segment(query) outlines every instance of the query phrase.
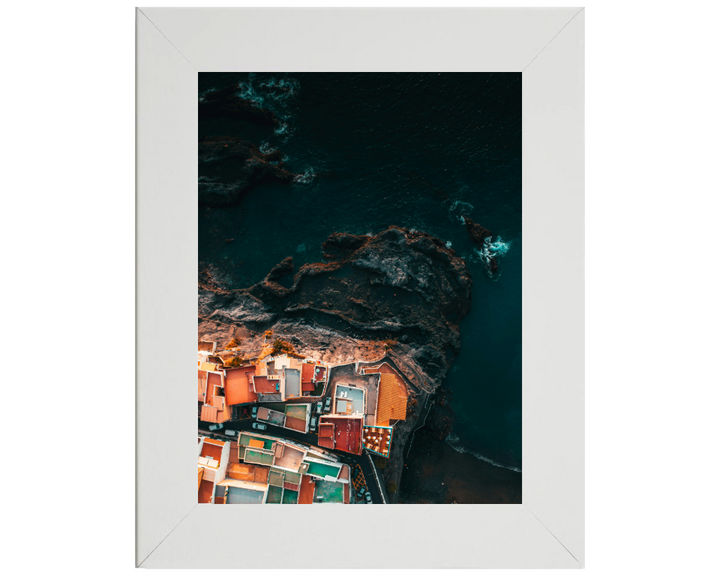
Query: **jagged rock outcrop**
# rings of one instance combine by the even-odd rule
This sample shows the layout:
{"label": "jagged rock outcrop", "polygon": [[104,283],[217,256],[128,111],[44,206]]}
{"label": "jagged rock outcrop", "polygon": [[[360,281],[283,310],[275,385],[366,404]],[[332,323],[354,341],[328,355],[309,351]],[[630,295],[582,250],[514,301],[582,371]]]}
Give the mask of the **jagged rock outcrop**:
{"label": "jagged rock outcrop", "polygon": [[[463,219],[465,223],[466,229],[470,238],[478,247],[482,251],[487,251],[486,240],[492,238],[492,233],[488,230],[479,224],[474,222],[471,218],[466,215],[463,215]],[[490,272],[493,274],[497,271],[498,266],[496,258],[488,254],[487,257],[487,264]]]}
{"label": "jagged rock outcrop", "polygon": [[[328,263],[306,264],[295,274],[290,287],[282,286],[277,280],[293,271],[292,259],[287,259],[274,268],[263,281],[247,289],[228,291],[215,289],[207,283],[200,291],[200,316],[229,325],[242,324],[247,329],[262,332],[281,320],[332,330],[354,340],[379,342],[390,339],[400,361],[416,363],[427,379],[434,381],[443,377],[451,360],[460,348],[459,321],[469,312],[472,280],[463,260],[441,241],[427,234],[396,227],[391,227],[374,237],[338,233],[331,235],[322,247]],[[435,387],[430,382],[418,385],[429,391]]]}
{"label": "jagged rock outcrop", "polygon": [[266,181],[292,182],[297,175],[285,170],[281,152],[276,150],[266,153],[262,152],[257,146],[240,138],[232,137],[204,137],[199,140],[198,146],[199,166],[198,198],[200,206],[219,207],[229,206],[238,202],[248,190],[260,183]]}

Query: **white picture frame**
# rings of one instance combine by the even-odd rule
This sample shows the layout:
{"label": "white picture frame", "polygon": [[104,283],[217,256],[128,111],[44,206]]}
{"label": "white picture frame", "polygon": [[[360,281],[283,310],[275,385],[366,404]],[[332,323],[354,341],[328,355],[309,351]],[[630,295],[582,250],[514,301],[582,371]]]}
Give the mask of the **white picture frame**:
{"label": "white picture frame", "polygon": [[[139,8],[137,12],[137,207],[136,548],[136,566],[161,568],[576,568],[584,566],[584,11],[580,8],[514,9],[321,9]],[[271,506],[201,506],[196,503],[196,425],[195,374],[197,290],[197,73],[213,71],[347,71],[502,71],[523,73],[523,503],[516,505]],[[349,556],[345,551],[355,532],[370,528],[383,532],[373,549]],[[347,531],[322,531],[323,546],[310,551],[302,534],[325,526],[347,526]],[[286,537],[276,551],[267,538],[282,525],[299,527],[297,538]]]}

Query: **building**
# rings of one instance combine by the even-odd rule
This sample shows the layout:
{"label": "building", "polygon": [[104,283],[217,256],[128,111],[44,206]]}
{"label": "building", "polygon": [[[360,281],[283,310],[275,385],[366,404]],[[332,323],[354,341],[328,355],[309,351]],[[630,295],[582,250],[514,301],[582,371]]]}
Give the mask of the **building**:
{"label": "building", "polygon": [[282,412],[264,407],[259,407],[257,413],[256,419],[261,422],[303,433],[307,433],[309,429],[309,423],[311,415],[311,409],[310,404],[285,404]]}
{"label": "building", "polygon": [[362,453],[363,419],[363,415],[332,415],[330,416],[321,416],[318,431],[318,441],[320,446],[331,449],[339,450],[358,455]]}
{"label": "building", "polygon": [[408,388],[406,383],[397,371],[385,362],[377,366],[361,368],[361,373],[366,374],[379,373],[380,377],[377,404],[377,410],[374,425],[381,427],[388,427],[400,420],[405,420],[407,415]]}
{"label": "building", "polygon": [[199,419],[205,422],[216,423],[222,423],[232,419],[232,409],[229,403],[227,402],[225,384],[226,384],[225,372],[222,367],[214,363],[206,362],[202,362],[199,367],[198,372],[198,413]]}
{"label": "building", "polygon": [[[320,449],[265,435],[242,432],[236,442],[222,442],[200,437],[198,446],[205,446],[205,454],[220,456],[217,467],[206,463],[207,456],[201,461],[199,456],[198,502],[218,504],[278,504],[351,503],[350,467],[337,461],[337,457]],[[213,469],[212,474],[204,471],[208,466]]]}
{"label": "building", "polygon": [[198,438],[198,503],[215,503],[215,493],[217,484],[222,481],[225,477],[230,455],[230,442],[224,442],[200,436]]}
{"label": "building", "polygon": [[252,377],[253,389],[258,396],[258,402],[284,402],[288,400],[305,397],[321,396],[327,379],[328,367],[299,359],[294,356],[285,354],[274,356],[267,356],[257,363],[255,373]]}

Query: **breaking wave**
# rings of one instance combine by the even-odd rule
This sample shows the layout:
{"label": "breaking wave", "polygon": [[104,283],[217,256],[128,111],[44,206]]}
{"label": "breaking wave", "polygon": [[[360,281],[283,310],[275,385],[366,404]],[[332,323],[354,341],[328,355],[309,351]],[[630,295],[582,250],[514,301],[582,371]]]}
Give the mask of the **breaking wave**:
{"label": "breaking wave", "polygon": [[484,243],[481,249],[474,249],[471,261],[484,263],[488,274],[492,275],[492,260],[507,254],[511,247],[512,242],[503,240],[499,235],[494,241],[492,236],[484,239]]}
{"label": "breaking wave", "polygon": [[315,178],[315,170],[311,167],[303,173],[295,176],[293,180],[294,182],[302,184],[308,184],[312,182]]}
{"label": "breaking wave", "polygon": [[522,473],[521,469],[516,467],[503,465],[483,455],[459,445],[459,438],[455,435],[451,433],[446,438],[446,443],[459,453],[467,453],[482,461],[497,467],[507,469],[515,472]]}
{"label": "breaking wave", "polygon": [[239,81],[237,96],[253,103],[259,107],[269,109],[284,121],[288,119],[288,103],[296,96],[300,89],[300,84],[296,79],[271,77],[267,79],[259,80],[254,73],[250,73],[246,80]]}

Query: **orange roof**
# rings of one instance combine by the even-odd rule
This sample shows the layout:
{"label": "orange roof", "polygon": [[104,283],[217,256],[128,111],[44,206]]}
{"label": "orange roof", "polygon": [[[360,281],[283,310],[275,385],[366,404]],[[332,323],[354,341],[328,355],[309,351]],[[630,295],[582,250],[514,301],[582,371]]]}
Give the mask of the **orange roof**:
{"label": "orange roof", "polygon": [[311,480],[309,476],[303,474],[300,486],[299,493],[298,504],[312,504],[315,490],[315,484]]}
{"label": "orange roof", "polygon": [[220,461],[222,456],[222,449],[223,443],[221,442],[217,443],[212,441],[207,440],[203,443],[203,447],[201,452],[201,456],[206,458],[210,456],[215,460]]}
{"label": "orange roof", "polygon": [[218,409],[212,406],[207,405],[203,405],[201,410],[200,419],[205,422],[216,423],[218,416]]}
{"label": "orange roof", "polygon": [[251,365],[235,369],[230,369],[226,371],[225,387],[226,399],[228,405],[232,405],[256,402],[258,397],[254,391],[252,385],[251,376],[255,374],[255,366]]}
{"label": "orange roof", "polygon": [[228,464],[227,472],[227,476],[233,479],[242,481],[267,484],[269,469],[268,468],[246,464],[234,463]]}
{"label": "orange roof", "polygon": [[250,439],[249,442],[249,446],[253,448],[264,448],[264,441],[256,439]]}
{"label": "orange roof", "polygon": [[406,393],[397,376],[393,374],[385,373],[381,373],[380,389],[379,390],[376,425],[381,426],[388,426],[390,420],[404,420],[406,417],[407,397]]}
{"label": "orange roof", "polygon": [[203,468],[199,466],[198,469],[198,492],[200,489],[200,487],[203,477],[204,468]]}

